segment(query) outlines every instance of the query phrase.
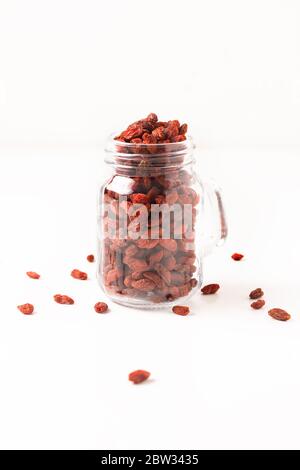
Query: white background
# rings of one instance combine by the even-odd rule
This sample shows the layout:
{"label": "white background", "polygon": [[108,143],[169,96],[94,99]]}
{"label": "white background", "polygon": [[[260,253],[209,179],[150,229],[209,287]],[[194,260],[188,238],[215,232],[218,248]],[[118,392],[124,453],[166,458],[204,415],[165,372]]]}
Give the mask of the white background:
{"label": "white background", "polygon": [[[0,0],[0,274],[1,296],[0,321],[0,448],[191,449],[299,448],[300,346],[299,294],[300,108],[300,3],[296,0],[225,1],[115,1],[32,1]],[[112,304],[108,315],[96,315],[93,310],[94,302],[105,299],[94,279],[95,266],[84,261],[87,254],[95,251],[96,191],[104,173],[102,148],[107,134],[151,112],[157,112],[163,119],[176,118],[190,123],[190,131],[198,145],[199,172],[214,177],[223,187],[230,230],[229,242],[205,261],[205,282],[219,282],[222,287],[216,296],[207,298],[197,294],[191,302],[192,315],[180,318],[167,311],[149,312],[137,311]],[[265,289],[266,309],[256,312],[249,308],[248,292],[257,287]],[[138,367],[150,370],[152,379],[137,387],[127,381],[127,374]],[[286,324],[274,321],[266,315],[269,307],[287,308],[293,319]],[[66,293],[74,297],[77,303],[69,308],[53,303],[54,293]],[[73,280],[68,274],[74,267],[88,271],[91,279],[85,283]],[[26,301],[36,304],[35,316],[22,316],[15,306]],[[236,250],[246,254],[243,262],[235,264],[229,256]],[[40,282],[25,278],[27,269],[42,273]]]}

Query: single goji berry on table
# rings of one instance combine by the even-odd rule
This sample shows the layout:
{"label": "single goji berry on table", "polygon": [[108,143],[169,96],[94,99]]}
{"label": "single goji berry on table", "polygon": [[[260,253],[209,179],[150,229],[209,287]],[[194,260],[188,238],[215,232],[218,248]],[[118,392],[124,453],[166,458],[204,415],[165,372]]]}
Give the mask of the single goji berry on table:
{"label": "single goji berry on table", "polygon": [[281,321],[287,321],[291,319],[291,315],[289,313],[282,309],[278,308],[274,308],[270,310],[269,311],[268,313],[273,319]]}
{"label": "single goji berry on table", "polygon": [[220,286],[219,284],[210,284],[205,286],[201,288],[201,290],[204,295],[210,295],[214,294],[219,290]]}
{"label": "single goji berry on table", "polygon": [[22,305],[20,305],[17,307],[23,314],[27,315],[31,315],[34,311],[34,306],[32,304],[28,303]]}
{"label": "single goji berry on table", "polygon": [[149,378],[151,373],[145,370],[137,370],[132,372],[131,372],[128,377],[129,381],[133,382],[135,384],[139,384],[143,382]]}
{"label": "single goji berry on table", "polygon": [[94,307],[94,308],[97,314],[98,313],[106,313],[108,309],[108,305],[104,302],[97,302]]}
{"label": "single goji berry on table", "polygon": [[32,271],[30,271],[26,273],[28,277],[30,277],[32,279],[39,279],[40,277],[41,276],[37,273]]}
{"label": "single goji berry on table", "polygon": [[55,297],[54,298],[55,302],[60,303],[58,304],[63,304],[70,305],[74,304],[74,300],[70,297],[66,295],[57,294],[53,296]]}
{"label": "single goji berry on table", "polygon": [[95,261],[95,256],[92,254],[91,254],[87,256],[87,261],[92,263],[93,262]]}
{"label": "single goji berry on table", "polygon": [[250,292],[249,296],[250,298],[251,299],[255,300],[260,298],[264,296],[264,293],[261,288],[258,288]]}
{"label": "single goji berry on table", "polygon": [[238,261],[242,260],[244,257],[244,255],[239,253],[235,253],[231,256],[233,260]]}
{"label": "single goji berry on table", "polygon": [[189,307],[185,306],[174,306],[172,309],[173,313],[177,314],[178,315],[185,316],[189,314],[190,312],[190,311]]}
{"label": "single goji berry on table", "polygon": [[87,273],[81,271],[77,269],[75,269],[71,272],[71,276],[76,279],[83,280],[87,280],[88,276]]}
{"label": "single goji berry on table", "polygon": [[256,302],[251,303],[251,306],[252,308],[257,310],[262,308],[265,304],[265,301],[263,299],[259,299],[259,300],[254,301]]}

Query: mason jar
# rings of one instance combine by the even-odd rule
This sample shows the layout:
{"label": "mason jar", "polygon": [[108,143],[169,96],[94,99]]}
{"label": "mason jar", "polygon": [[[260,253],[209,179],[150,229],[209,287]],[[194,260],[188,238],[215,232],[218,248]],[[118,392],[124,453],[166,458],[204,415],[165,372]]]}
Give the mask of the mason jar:
{"label": "mason jar", "polygon": [[202,264],[203,257],[226,239],[227,227],[220,190],[213,182],[201,180],[195,169],[195,147],[190,137],[181,142],[157,144],[138,144],[116,141],[112,135],[108,140],[105,153],[105,162],[109,169],[109,176],[100,189],[98,221],[98,250],[97,273],[100,285],[107,296],[113,301],[126,306],[142,308],[153,308],[185,302],[200,288],[203,279]]}

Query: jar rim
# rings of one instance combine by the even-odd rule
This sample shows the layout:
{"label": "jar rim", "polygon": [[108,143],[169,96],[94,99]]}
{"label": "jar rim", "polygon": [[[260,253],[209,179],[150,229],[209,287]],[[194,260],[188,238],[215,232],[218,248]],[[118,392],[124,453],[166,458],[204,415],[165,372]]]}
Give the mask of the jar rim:
{"label": "jar rim", "polygon": [[168,148],[170,149],[178,147],[179,145],[183,147],[188,150],[189,149],[194,149],[195,145],[191,136],[189,135],[186,136],[186,139],[180,142],[160,142],[153,144],[146,144],[142,142],[138,144],[133,142],[123,142],[120,140],[114,140],[120,134],[116,132],[112,132],[108,137],[105,148],[106,151],[111,151],[113,146],[117,146],[120,148],[124,147],[125,148],[134,148],[138,146],[144,148]]}
{"label": "jar rim", "polygon": [[[124,165],[126,162],[135,158],[141,158],[148,161],[149,163],[155,161],[157,167],[161,161],[162,166],[165,166],[168,158],[170,157],[176,166],[177,161],[184,160],[184,164],[193,163],[193,154],[195,147],[195,145],[190,135],[187,136],[186,140],[178,142],[162,143],[152,143],[154,144],[124,142],[115,140],[117,133],[112,133],[108,138],[106,143],[105,150],[106,157],[105,159],[106,163],[113,164],[117,158],[119,162],[122,161]],[[143,152],[143,149],[153,149],[149,152]]]}
{"label": "jar rim", "polygon": [[137,146],[144,148],[152,148],[156,147],[160,148],[167,147],[171,149],[179,145],[185,146],[185,148],[194,148],[195,146],[193,142],[192,137],[189,135],[186,136],[186,139],[180,142],[156,143],[137,143],[119,141],[114,139],[120,134],[114,132],[109,135],[109,136],[107,140],[106,149],[110,150],[110,148],[108,148],[109,144],[113,144],[119,146],[117,147],[122,147],[133,148]]}

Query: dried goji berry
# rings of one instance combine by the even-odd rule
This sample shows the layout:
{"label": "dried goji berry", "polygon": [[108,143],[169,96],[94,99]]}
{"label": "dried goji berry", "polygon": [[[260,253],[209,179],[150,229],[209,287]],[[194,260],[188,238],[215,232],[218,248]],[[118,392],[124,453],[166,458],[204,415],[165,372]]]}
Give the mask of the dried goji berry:
{"label": "dried goji berry", "polygon": [[232,259],[236,261],[239,261],[243,259],[244,257],[244,255],[238,253],[234,253],[232,256]]}
{"label": "dried goji berry", "polygon": [[188,125],[186,124],[182,124],[179,129],[179,134],[186,134],[188,129]]}
{"label": "dried goji berry", "polygon": [[26,315],[30,315],[32,314],[34,310],[34,306],[32,304],[28,303],[25,304],[21,305],[20,305],[17,307],[22,313]]}
{"label": "dried goji berry", "polygon": [[111,269],[106,275],[106,281],[109,285],[110,284],[117,281],[119,277],[119,274],[117,270],[115,269]]}
{"label": "dried goji berry", "polygon": [[137,370],[135,371],[130,373],[128,377],[129,381],[133,382],[134,384],[138,384],[145,381],[146,380],[150,377],[150,372],[143,370]]}
{"label": "dried goji berry", "polygon": [[95,261],[95,258],[93,254],[91,254],[87,256],[87,261],[91,262],[91,263]]}
{"label": "dried goji berry", "polygon": [[190,311],[189,307],[185,306],[174,306],[172,309],[173,313],[177,314],[178,315],[185,316],[189,314],[190,312]]}
{"label": "dried goji berry", "polygon": [[205,286],[201,289],[201,290],[204,295],[209,295],[214,294],[219,290],[220,286],[219,284],[210,284]]}
{"label": "dried goji berry", "polygon": [[256,302],[251,303],[251,306],[252,308],[257,310],[262,308],[265,304],[265,301],[261,299],[259,300],[254,301]]}
{"label": "dried goji berry", "polygon": [[174,270],[177,263],[175,257],[172,255],[168,255],[164,260],[164,266],[170,271]]}
{"label": "dried goji berry", "polygon": [[140,124],[134,124],[130,126],[129,127],[129,128],[121,134],[121,137],[127,141],[130,141],[135,138],[141,137],[143,133],[143,126]]}
{"label": "dried goji berry", "polygon": [[273,319],[281,321],[286,321],[290,320],[291,316],[291,315],[284,310],[279,308],[274,308],[270,310],[269,311],[268,313]]}
{"label": "dried goji berry", "polygon": [[154,113],[150,113],[146,118],[145,120],[148,121],[155,123],[157,122],[158,118],[156,114]]}
{"label": "dried goji berry", "polygon": [[83,280],[87,280],[88,276],[87,273],[81,271],[77,269],[75,269],[71,272],[71,276],[76,279]]}
{"label": "dried goji berry", "polygon": [[155,283],[156,287],[157,288],[161,289],[163,287],[163,283],[162,279],[157,273],[150,271],[142,273],[144,278],[149,279]]}
{"label": "dried goji berry", "polygon": [[[149,263],[150,265],[154,265],[155,263],[159,263],[162,259],[164,255],[164,251],[162,250],[160,250],[156,252],[151,254],[149,257]],[[175,263],[176,265],[176,260]]]}
{"label": "dried goji berry", "polygon": [[258,288],[254,290],[249,294],[250,299],[254,299],[253,300],[261,298],[264,294],[264,293],[261,288]]}
{"label": "dried goji berry", "polygon": [[154,136],[156,140],[157,138],[157,141],[162,141],[166,136],[165,128],[163,127],[158,127],[152,131],[152,136]]}
{"label": "dried goji berry", "polygon": [[98,313],[103,313],[107,312],[108,308],[108,305],[106,303],[102,302],[97,302],[94,307],[94,308],[97,314]]}
{"label": "dried goji berry", "polygon": [[60,304],[65,304],[70,305],[74,304],[74,300],[70,297],[66,295],[57,294],[53,296],[55,301],[56,302]]}
{"label": "dried goji berry", "polygon": [[146,292],[154,290],[156,286],[156,283],[149,279],[143,278],[139,280],[133,280],[131,284],[133,288],[138,290],[140,291],[144,291]]}
{"label": "dried goji berry", "polygon": [[144,204],[144,205],[148,203],[149,201],[148,196],[144,194],[140,193],[136,193],[131,195],[131,201],[135,204]]}
{"label": "dried goji berry", "polygon": [[131,270],[133,271],[137,271],[139,272],[144,271],[148,269],[148,265],[146,261],[142,259],[134,259],[136,258],[132,259],[127,263]]}
{"label": "dried goji berry", "polygon": [[186,140],[186,139],[185,135],[180,134],[176,136],[171,139],[171,142],[175,143],[178,142],[178,143]]}
{"label": "dried goji berry", "polygon": [[40,277],[40,275],[39,274],[35,272],[30,271],[26,273],[28,277],[32,278],[33,279],[39,279]]}

